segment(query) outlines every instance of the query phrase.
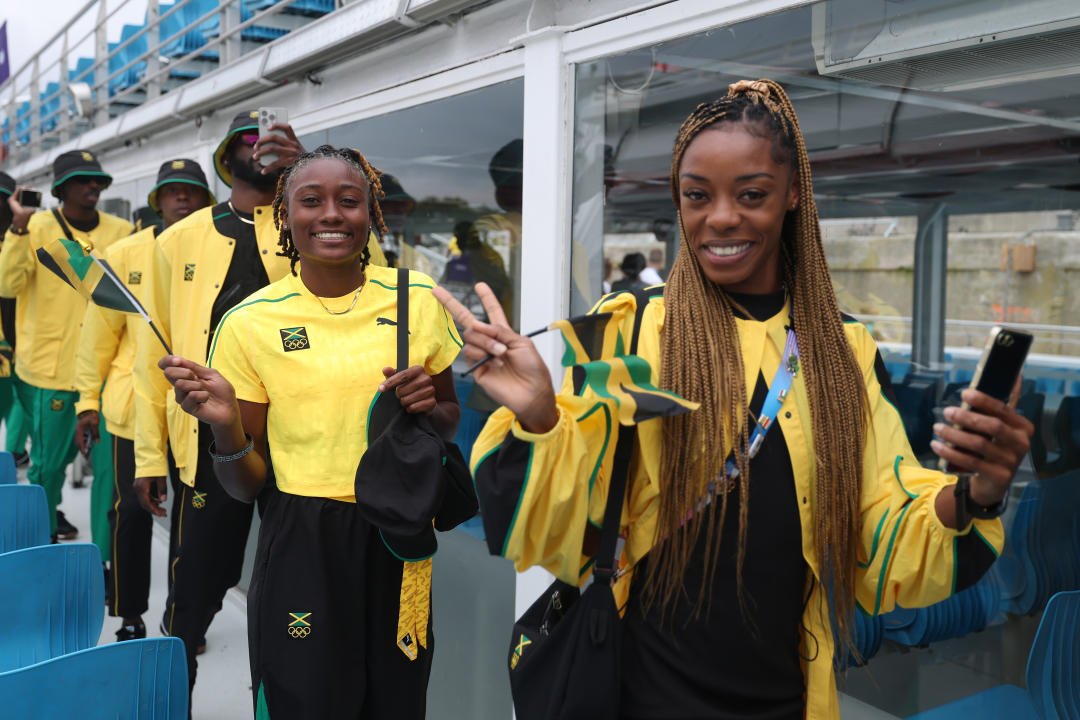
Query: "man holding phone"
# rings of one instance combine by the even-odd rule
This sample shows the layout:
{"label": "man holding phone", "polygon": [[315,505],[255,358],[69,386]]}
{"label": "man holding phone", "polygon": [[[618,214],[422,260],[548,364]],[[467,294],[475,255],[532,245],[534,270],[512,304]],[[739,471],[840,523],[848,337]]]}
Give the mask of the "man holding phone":
{"label": "man holding phone", "polygon": [[[104,417],[107,433],[104,448],[109,468],[99,471],[95,462],[95,477],[111,475],[115,480],[107,517],[111,538],[111,570],[107,592],[110,614],[123,618],[117,634],[118,641],[147,637],[142,617],[149,605],[152,517],[140,504],[134,492],[135,467],[134,452],[135,423],[133,377],[136,337],[145,321],[139,316],[93,305],[86,308],[76,368],[76,388],[79,394],[75,440],[83,454],[89,454],[88,443],[98,443],[100,415]],[[150,262],[157,249],[156,239],[162,230],[214,202],[201,166],[191,159],[172,159],[160,166],[156,183],[148,195],[148,205],[163,221],[145,228],[109,247],[103,255],[134,297],[143,302]]]}
{"label": "man holding phone", "polygon": [[[278,123],[265,128],[276,132],[260,139],[257,109],[236,115],[213,155],[215,170],[231,191],[227,201],[196,211],[161,233],[144,280],[145,306],[174,353],[204,364],[218,324],[225,313],[254,292],[289,272],[289,260],[278,255],[279,232],[273,221],[272,202],[279,175],[303,150],[290,126]],[[174,479],[169,566],[171,584],[162,623],[162,631],[185,641],[190,684],[193,688],[197,666],[195,656],[203,644],[205,634],[227,590],[239,581],[252,514],[252,505],[235,500],[224,491],[215,476],[208,449],[213,436],[208,428],[177,408],[171,386],[156,364],[165,351],[151,331],[143,326],[136,341],[135,384],[135,490],[141,504],[154,515],[165,516],[167,447],[171,448],[180,479]],[[264,167],[258,160],[270,152],[278,159]]]}
{"label": "man holding phone", "polygon": [[53,273],[40,267],[35,251],[47,242],[63,236],[87,244],[100,253],[117,240],[132,233],[132,223],[96,210],[100,194],[113,181],[90,151],[76,150],[63,153],[54,160],[52,194],[62,202],[59,209],[37,212],[20,204],[14,196],[6,198],[13,217],[0,253],[0,296],[17,298],[16,327],[18,354],[14,365],[15,386],[20,402],[31,419],[31,453],[30,482],[44,486],[49,504],[52,539],[72,539],[79,533],[58,510],[66,468],[75,455],[75,359],[86,300]]}
{"label": "man holding phone", "polygon": [[[19,407],[14,391],[12,370],[14,346],[15,302],[13,298],[0,298],[0,418],[8,425],[8,434],[14,442],[8,444],[8,450],[17,455],[25,452],[25,434],[21,439],[21,445],[17,445],[20,432],[12,432],[12,426],[16,422],[15,409]],[[16,193],[16,181],[9,175],[0,171],[0,242],[11,224],[13,213],[7,199]],[[19,416],[24,417],[20,411]]]}

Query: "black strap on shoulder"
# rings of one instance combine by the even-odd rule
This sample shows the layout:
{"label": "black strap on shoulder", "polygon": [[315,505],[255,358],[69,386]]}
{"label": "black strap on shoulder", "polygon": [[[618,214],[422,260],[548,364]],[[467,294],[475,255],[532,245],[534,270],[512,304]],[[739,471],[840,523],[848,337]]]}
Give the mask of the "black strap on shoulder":
{"label": "black strap on shoulder", "polygon": [[[620,425],[611,478],[606,504],[599,548],[594,569],[594,581],[611,585],[616,567],[616,547],[621,521],[621,516],[629,474],[629,468],[636,432],[636,425],[628,426]],[[635,317],[630,344],[630,354],[636,354],[644,310],[648,304],[650,295],[643,289],[629,290],[635,295],[636,305]]]}
{"label": "black strap on shoulder", "polygon": [[397,287],[397,371],[401,372],[409,367],[409,272],[407,268],[398,268]]}
{"label": "black strap on shoulder", "polygon": [[71,231],[59,210],[54,207],[51,211],[56,220],[62,229],[67,239],[72,242],[76,242]]}

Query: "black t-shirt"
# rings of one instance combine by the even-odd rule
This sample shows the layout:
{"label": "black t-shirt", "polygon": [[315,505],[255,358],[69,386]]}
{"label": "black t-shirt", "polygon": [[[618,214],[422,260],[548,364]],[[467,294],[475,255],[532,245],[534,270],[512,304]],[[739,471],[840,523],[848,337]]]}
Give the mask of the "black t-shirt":
{"label": "black t-shirt", "polygon": [[223,315],[251,294],[269,284],[269,279],[262,261],[256,238],[254,225],[243,220],[253,221],[252,215],[234,212],[227,203],[221,203],[213,208],[212,215],[215,228],[220,234],[233,239],[236,244],[227,273],[212,307],[208,348],[218,325]]}
{"label": "black t-shirt", "polygon": [[[804,709],[804,682],[799,654],[800,628],[808,568],[802,554],[802,536],[792,466],[779,422],[773,423],[757,456],[751,461],[747,539],[742,578],[747,616],[742,614],[735,584],[740,501],[738,488],[729,494],[713,585],[700,615],[695,618],[695,604],[705,576],[706,532],[702,531],[685,576],[685,593],[668,614],[654,606],[647,614],[642,610],[640,582],[632,585],[624,624],[621,712],[625,718],[679,720],[703,718],[773,720],[802,720]],[[739,295],[734,298],[756,318],[767,319],[783,307],[783,293],[760,296]],[[749,405],[757,415],[767,394],[767,381],[760,373]],[[649,560],[648,555],[639,565],[635,576],[643,578]]]}

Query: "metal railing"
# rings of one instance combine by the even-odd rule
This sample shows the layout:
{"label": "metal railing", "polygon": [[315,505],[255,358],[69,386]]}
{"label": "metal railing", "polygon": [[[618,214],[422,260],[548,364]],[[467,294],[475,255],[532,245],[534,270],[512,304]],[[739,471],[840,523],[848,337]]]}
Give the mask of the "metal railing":
{"label": "metal railing", "polygon": [[[1033,351],[1076,358],[1080,358],[1080,326],[1053,325],[1010,321],[987,321],[945,318],[946,346],[981,348],[990,329],[996,325],[1009,325],[1035,334],[1036,338]],[[856,318],[871,328],[878,327],[886,328],[890,326],[903,328],[907,333],[906,337],[887,337],[889,341],[910,341],[911,317],[855,314]]]}
{"label": "metal railing", "polygon": [[[295,0],[279,0],[241,21],[244,0],[222,0],[182,26],[169,29],[164,37],[163,23],[179,24],[177,13],[194,9],[199,0],[178,0],[162,14],[160,0],[89,0],[57,32],[0,87],[0,112],[7,117],[3,132],[7,137],[8,153],[16,163],[58,144],[166,91],[171,72],[199,63],[202,72],[229,64],[244,54],[243,31],[285,10]],[[105,30],[123,8],[133,3],[146,5],[145,22],[136,32],[110,47]],[[93,39],[93,63],[79,70],[69,62],[70,49],[84,46]],[[71,85],[82,82],[89,86],[92,106],[81,114],[71,94]],[[78,36],[73,29],[95,11],[96,17],[91,28]],[[129,58],[117,69],[108,68],[130,55],[129,48],[142,41],[147,48]],[[215,17],[219,17],[217,36],[207,37],[201,29]],[[191,32],[203,35],[191,50],[185,53],[184,38]],[[43,97],[42,80],[55,76],[56,89]],[[162,57],[161,50],[176,43],[181,51],[173,57]],[[44,58],[60,44],[59,56],[49,63]],[[134,70],[136,75],[131,82],[116,82]],[[333,0],[326,11],[339,8],[343,0]],[[174,76],[178,86],[188,79]]]}

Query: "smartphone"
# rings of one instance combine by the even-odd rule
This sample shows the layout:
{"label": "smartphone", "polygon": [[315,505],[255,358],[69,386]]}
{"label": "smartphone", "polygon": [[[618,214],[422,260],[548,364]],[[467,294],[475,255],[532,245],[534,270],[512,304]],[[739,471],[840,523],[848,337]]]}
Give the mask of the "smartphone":
{"label": "smartphone", "polygon": [[26,189],[20,189],[15,197],[18,204],[24,207],[41,207],[42,193],[38,191]]}
{"label": "smartphone", "polygon": [[[1024,365],[1025,360],[1033,341],[1032,334],[995,325],[991,330],[989,336],[969,387],[1002,401],[1007,402]],[[944,471],[948,471],[948,463],[943,459],[939,459],[939,468]],[[973,409],[964,401],[960,409],[969,410]]]}
{"label": "smartphone", "polygon": [[[288,122],[288,113],[286,108],[282,107],[262,107],[258,109],[258,118],[259,136],[264,137],[271,135],[285,136],[281,131],[270,131],[270,126],[280,123],[284,124]],[[261,155],[259,159],[260,164],[266,167],[276,162],[279,158],[279,154],[270,152]]]}
{"label": "smartphone", "polygon": [[84,457],[89,458],[94,445],[93,434],[91,428],[84,429]]}

